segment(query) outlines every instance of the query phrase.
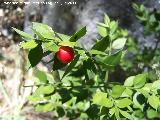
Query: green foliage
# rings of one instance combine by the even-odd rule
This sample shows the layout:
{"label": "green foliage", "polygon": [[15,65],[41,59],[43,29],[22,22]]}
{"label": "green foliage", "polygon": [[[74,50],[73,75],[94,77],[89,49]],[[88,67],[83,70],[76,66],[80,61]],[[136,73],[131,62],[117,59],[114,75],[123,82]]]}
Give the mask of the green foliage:
{"label": "green foliage", "polygon": [[33,36],[29,34],[19,30],[15,28],[13,28],[14,31],[21,35],[22,38],[27,41],[29,40],[33,40],[35,38]]}
{"label": "green foliage", "polygon": [[[70,36],[61,34],[54,31],[46,24],[38,23],[33,23],[33,31],[35,35],[35,38],[29,37],[30,35],[24,33],[14,28],[15,31],[24,37],[30,40],[20,44],[21,48],[29,50],[28,58],[32,67],[34,67],[40,62],[42,58],[51,53],[54,53],[54,57],[50,60],[53,61],[53,71],[49,73],[37,70],[35,74],[36,78],[35,83],[36,88],[32,95],[27,98],[34,104],[36,111],[46,112],[53,111],[55,118],[59,119],[65,116],[70,119],[82,119],[86,120],[91,119],[95,120],[118,119],[116,120],[127,119],[133,120],[140,119],[154,119],[159,118],[160,96],[160,81],[156,77],[152,76],[150,71],[145,72],[142,70],[135,74],[137,71],[133,66],[138,60],[142,62],[146,56],[144,55],[144,51],[138,48],[136,43],[128,36],[128,31],[119,27],[117,21],[113,21],[105,14],[103,23],[97,23],[100,40],[97,41],[89,51],[80,46],[77,41],[86,34],[86,27],[84,27]],[[71,63],[67,64],[61,63],[57,58],[57,51],[60,46],[69,46],[74,49],[75,57]],[[122,67],[126,72],[126,76],[130,76],[124,81],[124,84],[120,82],[111,82],[112,80],[109,73],[113,72],[118,65]],[[133,5],[137,12],[137,17],[145,24],[149,17],[151,17],[144,6]],[[128,60],[123,59],[127,52],[136,56],[133,62]],[[155,18],[159,21],[159,13],[156,11]],[[155,57],[149,60],[147,59],[143,62],[148,63]],[[124,50],[125,45],[127,45],[127,50]],[[155,20],[150,18],[153,22]]]}
{"label": "green foliage", "polygon": [[38,46],[34,48],[29,51],[28,57],[31,67],[35,67],[41,60],[43,57],[43,50],[41,46],[42,45],[38,45]]}
{"label": "green foliage", "polygon": [[45,39],[54,39],[54,32],[51,27],[48,26],[48,25],[35,22],[33,22],[33,27],[32,28],[35,34],[43,40],[45,41]]}

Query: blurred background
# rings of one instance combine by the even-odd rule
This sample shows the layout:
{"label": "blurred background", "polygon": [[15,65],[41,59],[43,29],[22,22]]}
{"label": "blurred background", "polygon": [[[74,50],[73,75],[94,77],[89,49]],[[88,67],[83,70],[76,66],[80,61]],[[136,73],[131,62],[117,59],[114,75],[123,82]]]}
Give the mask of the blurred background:
{"label": "blurred background", "polygon": [[[49,25],[56,31],[61,33],[70,35],[82,26],[87,26],[87,34],[80,43],[84,45],[88,49],[90,49],[98,36],[96,26],[96,22],[103,20],[104,13],[108,14],[111,19],[118,20],[119,24],[122,28],[128,29],[131,36],[136,39],[139,45],[143,45],[154,46],[154,36],[151,35],[146,37],[142,36],[143,28],[135,16],[134,11],[132,7],[132,3],[135,2],[143,4],[148,8],[152,10],[160,8],[160,0],[64,0],[58,0],[58,4],[56,0],[17,0],[13,1],[1,0],[0,3],[0,119],[8,120],[15,116],[17,120],[24,120],[25,118],[29,120],[50,120],[54,117],[52,113],[44,113],[34,112],[33,106],[26,100],[27,96],[31,94],[34,88],[30,87],[22,87],[25,85],[32,85],[34,77],[34,69],[26,70],[26,52],[17,47],[20,41],[21,43],[21,39],[11,28],[14,27],[24,31],[32,34],[31,27],[31,22],[35,21],[45,23]],[[48,71],[51,67],[41,63],[38,66],[38,68],[44,71]]]}

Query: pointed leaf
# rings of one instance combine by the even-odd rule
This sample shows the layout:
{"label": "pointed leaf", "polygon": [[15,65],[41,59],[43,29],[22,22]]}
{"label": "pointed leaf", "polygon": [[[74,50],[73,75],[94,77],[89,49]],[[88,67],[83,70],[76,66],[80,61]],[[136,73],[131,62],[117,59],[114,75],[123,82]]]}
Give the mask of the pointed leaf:
{"label": "pointed leaf", "polygon": [[116,53],[110,56],[109,56],[102,61],[106,64],[115,66],[115,65],[119,64],[120,61],[122,56],[122,51],[120,51]]}
{"label": "pointed leaf", "polygon": [[31,67],[35,67],[41,60],[43,56],[43,50],[41,46],[42,45],[38,45],[38,46],[30,50],[28,56],[29,61],[31,65]]}
{"label": "pointed leaf", "polygon": [[116,100],[116,104],[119,108],[123,108],[127,107],[132,104],[132,101],[128,98],[123,98],[125,99]]}
{"label": "pointed leaf", "polygon": [[37,44],[35,40],[31,40],[26,42],[21,42],[20,45],[21,48],[26,49],[31,49],[35,48],[38,44],[38,42]]}
{"label": "pointed leaf", "polygon": [[154,95],[153,95],[149,97],[148,100],[149,104],[155,109],[156,109],[156,111],[159,106],[160,101],[158,97]]}
{"label": "pointed leaf", "polygon": [[114,39],[112,46],[113,49],[122,49],[125,45],[127,38],[119,38],[115,40]]}
{"label": "pointed leaf", "polygon": [[106,50],[110,43],[109,44],[109,40],[108,36],[101,39],[101,40],[94,44],[94,47],[93,45],[92,49],[104,52]]}
{"label": "pointed leaf", "polygon": [[64,34],[58,33],[57,32],[55,33],[58,38],[62,41],[68,41],[70,38],[70,36]]}
{"label": "pointed leaf", "polygon": [[69,65],[65,71],[65,72],[62,77],[62,79],[74,68],[78,61],[80,56],[78,54],[74,59]]}
{"label": "pointed leaf", "polygon": [[98,25],[97,28],[98,28],[98,32],[102,37],[106,37],[108,35],[107,30],[105,27],[101,26]]}
{"label": "pointed leaf", "polygon": [[48,39],[54,39],[54,35],[55,36],[54,32],[51,27],[46,24],[39,23],[35,22],[33,22],[33,27],[32,28],[35,33],[43,40]]}
{"label": "pointed leaf", "polygon": [[108,98],[107,97],[107,93],[101,92],[97,92],[97,93],[93,95],[93,103],[101,106],[108,107],[109,108],[113,106],[113,102]]}
{"label": "pointed leaf", "polygon": [[112,96],[115,98],[117,98],[121,96],[125,89],[125,87],[120,85],[115,85],[114,87],[113,85],[112,92]]}
{"label": "pointed leaf", "polygon": [[47,42],[43,43],[43,47],[48,51],[57,52],[59,48],[52,40],[51,42]]}
{"label": "pointed leaf", "polygon": [[35,38],[33,36],[27,33],[12,27],[14,31],[15,31],[19,34],[26,40],[28,41],[29,40],[33,40]]}
{"label": "pointed leaf", "polygon": [[36,105],[35,110],[38,112],[48,112],[53,110],[56,106],[52,103],[47,103],[45,104],[40,104]]}
{"label": "pointed leaf", "polygon": [[124,86],[133,86],[133,83],[135,76],[131,76],[127,78],[124,83]]}
{"label": "pointed leaf", "polygon": [[86,27],[81,28],[78,32],[77,31],[74,35],[73,34],[69,40],[71,42],[75,42],[86,34],[87,30],[86,31]]}
{"label": "pointed leaf", "polygon": [[109,28],[110,20],[110,19],[108,15],[106,14],[105,14],[104,18],[104,22]]}
{"label": "pointed leaf", "polygon": [[135,88],[140,88],[144,86],[146,82],[146,80],[147,74],[138,74],[140,75],[136,75],[133,82]]}
{"label": "pointed leaf", "polygon": [[37,70],[35,74],[35,75],[39,80],[40,83],[47,83],[48,82],[46,73],[42,71],[38,70]]}
{"label": "pointed leaf", "polygon": [[49,85],[45,86],[41,86],[38,88],[36,90],[34,94],[37,96],[38,96],[42,95],[47,94],[47,95],[53,93],[54,91],[54,86],[52,85]]}

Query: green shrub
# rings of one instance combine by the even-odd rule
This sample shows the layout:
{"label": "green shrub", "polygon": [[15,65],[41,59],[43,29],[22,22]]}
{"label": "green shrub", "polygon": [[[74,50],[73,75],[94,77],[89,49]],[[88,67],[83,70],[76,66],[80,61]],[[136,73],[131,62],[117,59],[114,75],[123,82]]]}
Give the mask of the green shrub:
{"label": "green shrub", "polygon": [[[40,111],[44,112],[53,111],[56,118],[62,118],[64,115],[70,119],[77,119],[81,120],[94,119],[108,120],[115,119],[121,120],[122,119],[148,119],[159,118],[160,95],[160,79],[151,77],[150,72],[143,72],[133,75],[132,69],[134,63],[131,63],[131,67],[124,61],[124,57],[127,52],[124,48],[126,43],[131,52],[135,52],[136,57],[140,57],[140,61],[146,63],[146,58],[144,61],[143,55],[138,53],[135,48],[136,44],[132,41],[128,35],[128,31],[119,27],[117,21],[111,21],[105,13],[104,19],[104,23],[97,23],[97,27],[101,38],[93,46],[89,51],[78,44],[78,40],[86,34],[86,27],[82,28],[71,36],[63,35],[52,30],[52,28],[45,24],[33,22],[33,26],[32,29],[34,34],[33,36],[26,33],[15,28],[12,28],[21,35],[24,41],[20,45],[20,47],[28,51],[29,67],[35,67],[40,62],[42,58],[54,52],[54,58],[49,62],[54,61],[53,70],[49,73],[37,70],[36,74],[37,78],[35,82],[36,89],[31,96],[27,98],[33,103],[36,111]],[[72,62],[68,64],[61,63],[57,58],[56,54],[60,46],[68,46],[73,48],[75,56]],[[121,64],[122,68],[125,68],[128,75],[132,74],[132,76],[128,77],[123,84],[119,82],[111,82],[110,79],[109,73],[114,70],[116,66]],[[144,6],[139,8],[148,19],[149,13],[144,10]],[[134,5],[137,11],[137,15],[142,21],[147,19],[139,17],[138,15],[142,15],[138,12],[139,6]],[[150,60],[155,59],[156,55],[151,59],[147,59],[147,63],[150,65]],[[138,58],[136,58],[136,63]]]}

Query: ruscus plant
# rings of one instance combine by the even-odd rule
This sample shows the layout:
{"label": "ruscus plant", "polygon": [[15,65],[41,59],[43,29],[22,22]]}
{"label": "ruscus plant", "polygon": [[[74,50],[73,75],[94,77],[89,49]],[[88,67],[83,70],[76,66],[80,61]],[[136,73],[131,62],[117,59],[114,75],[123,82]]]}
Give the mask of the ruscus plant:
{"label": "ruscus plant", "polygon": [[[36,111],[46,112],[51,111],[54,113],[55,119],[63,118],[64,116],[70,119],[83,120],[120,120],[127,119],[131,120],[148,119],[158,119],[160,116],[160,80],[156,79],[151,81],[149,72],[143,72],[136,75],[129,76],[124,82],[125,83],[111,81],[109,72],[116,70],[114,68],[122,62],[127,51],[125,47],[130,38],[128,35],[128,31],[119,27],[117,21],[111,20],[105,13],[103,22],[98,22],[97,27],[100,37],[89,51],[77,42],[85,35],[87,31],[86,27],[82,27],[81,29],[70,36],[59,33],[51,29],[52,28],[45,24],[34,22],[32,25],[33,35],[26,33],[15,28],[13,28],[22,38],[24,40],[19,46],[28,52],[29,68],[34,67],[47,55],[54,53],[54,57],[49,62],[53,62],[53,68],[51,72],[44,72],[36,69],[36,77],[35,84],[36,90],[27,98],[34,106]],[[56,74],[52,74],[53,71]]]}

